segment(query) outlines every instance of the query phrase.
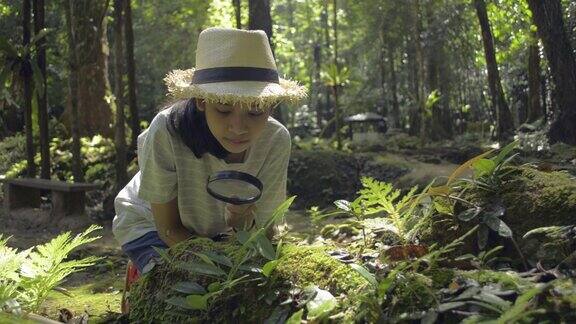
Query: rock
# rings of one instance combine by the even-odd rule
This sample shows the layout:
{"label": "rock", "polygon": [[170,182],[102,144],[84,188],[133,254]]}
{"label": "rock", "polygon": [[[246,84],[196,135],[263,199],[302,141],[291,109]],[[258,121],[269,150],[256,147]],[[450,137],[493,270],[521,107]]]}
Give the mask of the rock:
{"label": "rock", "polygon": [[[488,191],[475,187],[469,189],[463,198],[487,210],[495,204],[500,205],[504,208],[505,212],[501,218],[510,228],[521,249],[525,243],[522,237],[531,230],[542,227],[551,226],[567,226],[576,224],[576,179],[566,172],[544,172],[528,167],[510,168],[508,175],[504,177],[499,187],[493,187]],[[421,240],[428,244],[437,243],[441,246],[448,244],[464,234],[480,221],[482,214],[468,222],[462,222],[456,216],[436,213],[432,217],[432,224],[422,235]],[[520,263],[520,258],[510,239],[502,237],[490,230],[489,243],[491,247],[502,245],[506,248],[502,254]],[[453,257],[467,253],[477,253],[477,235],[473,235],[466,240],[464,245],[459,248],[454,252]],[[458,214],[468,207],[457,203],[454,215]],[[545,258],[552,260],[557,260],[557,256],[551,255]],[[529,251],[534,251],[534,247],[527,247]]]}
{"label": "rock", "polygon": [[543,227],[534,229],[525,234],[522,239],[522,243],[521,247],[524,254],[531,265],[535,266],[538,261],[546,268],[551,268],[563,261],[572,253],[576,250],[576,226],[551,226],[549,227]]}
{"label": "rock", "polygon": [[408,172],[408,168],[404,165],[400,165],[378,160],[378,154],[371,153],[353,154],[338,151],[320,150],[314,151],[296,150],[292,152],[288,172],[288,190],[291,195],[298,195],[293,206],[298,209],[308,208],[315,205],[322,207],[331,206],[334,201],[340,199],[352,200],[356,197],[356,193],[361,187],[360,177],[369,176],[381,181],[391,182]]}
{"label": "rock", "polygon": [[[184,304],[186,294],[175,291],[172,287],[179,282],[194,282],[209,290],[223,283],[212,276],[194,274],[175,266],[177,261],[200,263],[197,253],[215,253],[228,256],[232,260],[240,260],[245,254],[237,243],[225,242],[214,242],[209,239],[200,238],[184,242],[170,249],[168,253],[171,261],[159,263],[133,286],[130,293],[130,321],[148,323],[175,323],[194,322],[215,323],[230,322],[262,323],[280,309],[288,316],[295,311],[299,291],[312,284],[328,291],[335,296],[345,295],[350,296],[339,303],[345,319],[351,320],[357,312],[361,301],[352,297],[360,294],[369,284],[360,274],[347,265],[328,255],[328,247],[309,247],[284,245],[278,263],[269,280],[259,280],[242,283],[229,288],[209,299],[206,310],[187,310],[166,301],[173,297],[179,297]],[[245,264],[260,268],[267,260],[257,257]],[[251,278],[265,278],[262,274],[251,273]],[[240,275],[249,274],[249,271],[241,270]],[[221,266],[222,270],[229,271],[229,267]],[[294,299],[281,306],[283,301]]]}

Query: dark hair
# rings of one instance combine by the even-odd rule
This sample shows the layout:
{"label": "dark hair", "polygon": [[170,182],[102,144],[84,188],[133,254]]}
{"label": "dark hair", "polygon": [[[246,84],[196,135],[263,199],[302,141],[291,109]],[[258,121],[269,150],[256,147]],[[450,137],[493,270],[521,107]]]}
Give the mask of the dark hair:
{"label": "dark hair", "polygon": [[192,151],[197,158],[201,158],[205,153],[209,153],[218,158],[223,159],[230,153],[219,143],[210,130],[207,124],[205,113],[197,108],[195,98],[190,99],[179,101],[172,105],[172,109],[169,115],[169,131],[178,134],[187,147]]}

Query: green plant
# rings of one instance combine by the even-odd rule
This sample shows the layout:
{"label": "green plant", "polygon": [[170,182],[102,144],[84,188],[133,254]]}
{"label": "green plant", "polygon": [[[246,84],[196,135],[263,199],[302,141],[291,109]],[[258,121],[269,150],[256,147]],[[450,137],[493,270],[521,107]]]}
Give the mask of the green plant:
{"label": "green plant", "polygon": [[0,305],[12,312],[18,313],[22,311],[31,312],[36,312],[51,290],[55,289],[68,275],[90,266],[101,258],[91,256],[78,260],[65,261],[71,251],[80,246],[100,238],[99,236],[89,236],[93,232],[102,228],[93,224],[88,229],[72,238],[70,231],[59,235],[46,244],[36,246],[20,252],[7,246],[8,238],[4,239],[0,233]]}
{"label": "green plant", "polygon": [[481,251],[477,256],[472,254],[466,254],[456,258],[455,260],[460,261],[470,261],[471,265],[478,269],[486,269],[491,266],[494,262],[498,260],[498,257],[494,256],[497,254],[503,249],[503,246],[498,246],[488,251]]}
{"label": "green plant", "polygon": [[[234,255],[228,255],[212,253],[195,253],[197,260],[185,262],[172,259],[167,252],[161,249],[156,249],[165,261],[177,268],[198,276],[209,277],[212,281],[206,288],[195,282],[181,282],[174,286],[173,289],[185,294],[185,298],[177,295],[165,301],[182,308],[193,310],[207,310],[211,300],[237,285],[249,282],[259,282],[267,279],[277,265],[282,245],[281,240],[275,249],[266,234],[271,228],[286,212],[296,197],[292,196],[278,207],[263,226],[250,232],[244,231],[238,231],[235,236],[235,240],[242,246]],[[245,265],[245,263],[259,255],[268,260],[261,268]]]}

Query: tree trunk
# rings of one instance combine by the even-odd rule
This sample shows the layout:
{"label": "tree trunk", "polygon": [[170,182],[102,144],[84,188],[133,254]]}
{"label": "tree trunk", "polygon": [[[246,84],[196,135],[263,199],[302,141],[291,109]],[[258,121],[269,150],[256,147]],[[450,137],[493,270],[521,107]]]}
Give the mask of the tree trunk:
{"label": "tree trunk", "polygon": [[237,29],[241,29],[242,28],[241,19],[241,0],[233,0],[233,4],[235,12],[236,26]]}
{"label": "tree trunk", "polygon": [[114,0],[114,35],[115,79],[115,89],[114,93],[116,100],[115,137],[116,159],[116,192],[120,191],[128,181],[127,173],[125,131],[125,116],[124,109],[123,86],[122,78],[123,76],[123,38],[122,32],[123,20],[123,0]]}
{"label": "tree trunk", "polygon": [[540,102],[541,87],[540,66],[540,56],[537,38],[535,36],[529,45],[528,67],[528,114],[526,122],[531,123],[543,117],[545,113]]}
{"label": "tree trunk", "polygon": [[137,103],[135,69],[134,46],[134,39],[131,8],[131,0],[124,0],[124,14],[125,18],[124,23],[125,28],[126,50],[127,75],[128,83],[128,93],[129,97],[128,99],[130,111],[131,138],[130,149],[130,156],[135,156],[137,148],[137,138],[140,133],[139,118],[139,113]]}
{"label": "tree trunk", "polygon": [[71,123],[72,143],[72,170],[75,183],[76,182],[84,182],[84,176],[82,168],[82,163],[80,139],[79,125],[78,108],[78,71],[79,61],[77,47],[77,36],[75,28],[76,24],[73,20],[76,16],[74,11],[73,0],[64,0],[64,6],[68,38],[69,52],[69,91],[71,116],[70,125]]}
{"label": "tree trunk", "polygon": [[492,108],[495,112],[497,125],[497,136],[499,140],[504,141],[512,136],[514,127],[512,117],[507,103],[505,99],[497,64],[492,34],[486,10],[486,4],[484,0],[474,0],[474,4],[481,28],[485,57],[487,65],[489,87],[492,100]]}
{"label": "tree trunk", "polygon": [[[338,98],[339,92],[340,84],[336,84],[334,87],[334,101],[335,123],[335,128],[337,145],[337,149],[341,150],[342,146],[342,141],[340,129],[341,127],[341,120],[339,104]],[[333,21],[334,43],[334,64],[339,74],[340,72],[340,68],[338,62],[338,38],[337,15],[337,0],[333,0]]]}
{"label": "tree trunk", "polygon": [[[44,91],[40,93],[37,92],[38,96],[37,100],[38,106],[39,137],[41,158],[41,178],[46,179],[50,179],[51,175],[49,144],[50,140],[48,125],[47,102],[47,85],[46,81],[47,77],[46,72],[46,58],[45,37],[37,42],[37,63],[41,73]],[[44,0],[33,1],[34,21],[34,27],[36,36],[45,27],[45,9]]]}
{"label": "tree trunk", "polygon": [[315,108],[317,124],[317,127],[320,131],[323,127],[323,112],[322,105],[319,99],[319,92],[321,81],[321,77],[320,73],[321,67],[321,46],[316,42],[313,47],[314,69],[314,75],[315,81],[313,84],[311,93],[312,103],[313,107]]}
{"label": "tree trunk", "polygon": [[424,58],[422,42],[422,34],[423,30],[421,13],[420,0],[413,0],[413,19],[415,55],[414,54],[415,64],[416,100],[417,104],[413,117],[419,121],[419,132],[414,131],[414,134],[419,133],[422,145],[426,140],[426,121],[425,100],[426,102],[424,84],[425,80],[424,63]]}
{"label": "tree trunk", "polygon": [[[112,136],[111,119],[111,111],[110,104],[106,101],[111,92],[108,77],[107,58],[108,47],[106,33],[106,14],[110,0],[100,1],[77,0],[70,3],[73,7],[70,12],[77,13],[73,19],[74,24],[73,28],[76,34],[76,49],[78,57],[78,92],[79,130],[81,136],[92,136],[98,134],[106,136]],[[70,122],[70,107],[66,107],[65,120]]]}
{"label": "tree trunk", "polygon": [[[263,30],[267,34],[270,44],[273,54],[274,52],[274,45],[272,41],[272,22],[270,10],[270,0],[249,0],[249,30]],[[282,104],[275,109],[273,113],[273,117],[281,123],[285,125],[285,122],[282,113]]]}
{"label": "tree trunk", "polygon": [[551,126],[549,134],[550,143],[562,142],[576,146],[576,60],[567,34],[564,27],[562,10],[560,0],[550,0],[544,1],[528,0],[529,6],[533,14],[533,18],[538,30],[538,34],[542,40],[547,58],[555,85],[555,91],[554,96],[558,105],[559,112]]}
{"label": "tree trunk", "polygon": [[379,113],[383,115],[384,117],[388,117],[387,94],[388,95],[386,78],[387,72],[386,60],[387,56],[386,52],[387,50],[384,30],[385,26],[380,26],[379,30],[380,34],[380,47],[379,51],[380,55],[379,60],[380,75],[380,79],[381,99],[380,98],[381,105],[379,108]]}
{"label": "tree trunk", "polygon": [[[25,109],[25,117],[27,164],[27,177],[35,177],[36,173],[36,167],[34,161],[35,152],[33,138],[32,115],[32,71],[30,63],[30,55],[28,55],[24,58],[24,62],[20,72],[23,79],[24,105]],[[31,6],[29,0],[23,0],[23,9],[22,14],[23,20],[22,24],[23,28],[23,45],[25,46],[29,45],[31,36],[30,24],[31,18]]]}
{"label": "tree trunk", "polygon": [[[331,136],[334,127],[332,121],[334,117],[330,100],[331,96],[331,90],[329,86],[324,87],[325,91],[324,118],[327,122],[326,128],[327,128],[325,133],[327,136]],[[325,49],[329,53],[330,49],[330,38],[328,12],[328,0],[323,1],[323,10],[321,16],[322,25],[324,33]],[[328,53],[327,57],[329,57]]]}
{"label": "tree trunk", "polygon": [[400,110],[399,108],[397,78],[395,63],[395,49],[392,43],[390,41],[388,44],[388,59],[390,74],[390,83],[392,98],[392,127],[396,128],[400,128]]}

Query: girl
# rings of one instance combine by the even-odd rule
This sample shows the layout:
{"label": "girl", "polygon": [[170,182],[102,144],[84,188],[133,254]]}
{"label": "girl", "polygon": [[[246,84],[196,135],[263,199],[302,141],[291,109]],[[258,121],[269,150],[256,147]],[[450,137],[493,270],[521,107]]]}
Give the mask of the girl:
{"label": "girl", "polygon": [[[216,237],[234,227],[242,227],[253,222],[261,226],[286,197],[286,181],[291,142],[287,129],[270,116],[272,109],[283,101],[296,101],[306,96],[305,88],[292,81],[279,78],[266,34],[262,31],[250,31],[220,28],[211,28],[200,32],[196,54],[196,68],[172,71],[165,79],[170,96],[178,101],[159,112],[138,139],[138,159],[140,170],[115,199],[116,216],[113,221],[113,232],[139,273],[149,271],[158,255],[152,247],[166,248],[193,236]],[[223,170],[235,170],[248,173],[260,179],[264,186],[261,198],[255,204],[237,206],[225,204],[211,197],[204,188],[209,174]]]}

